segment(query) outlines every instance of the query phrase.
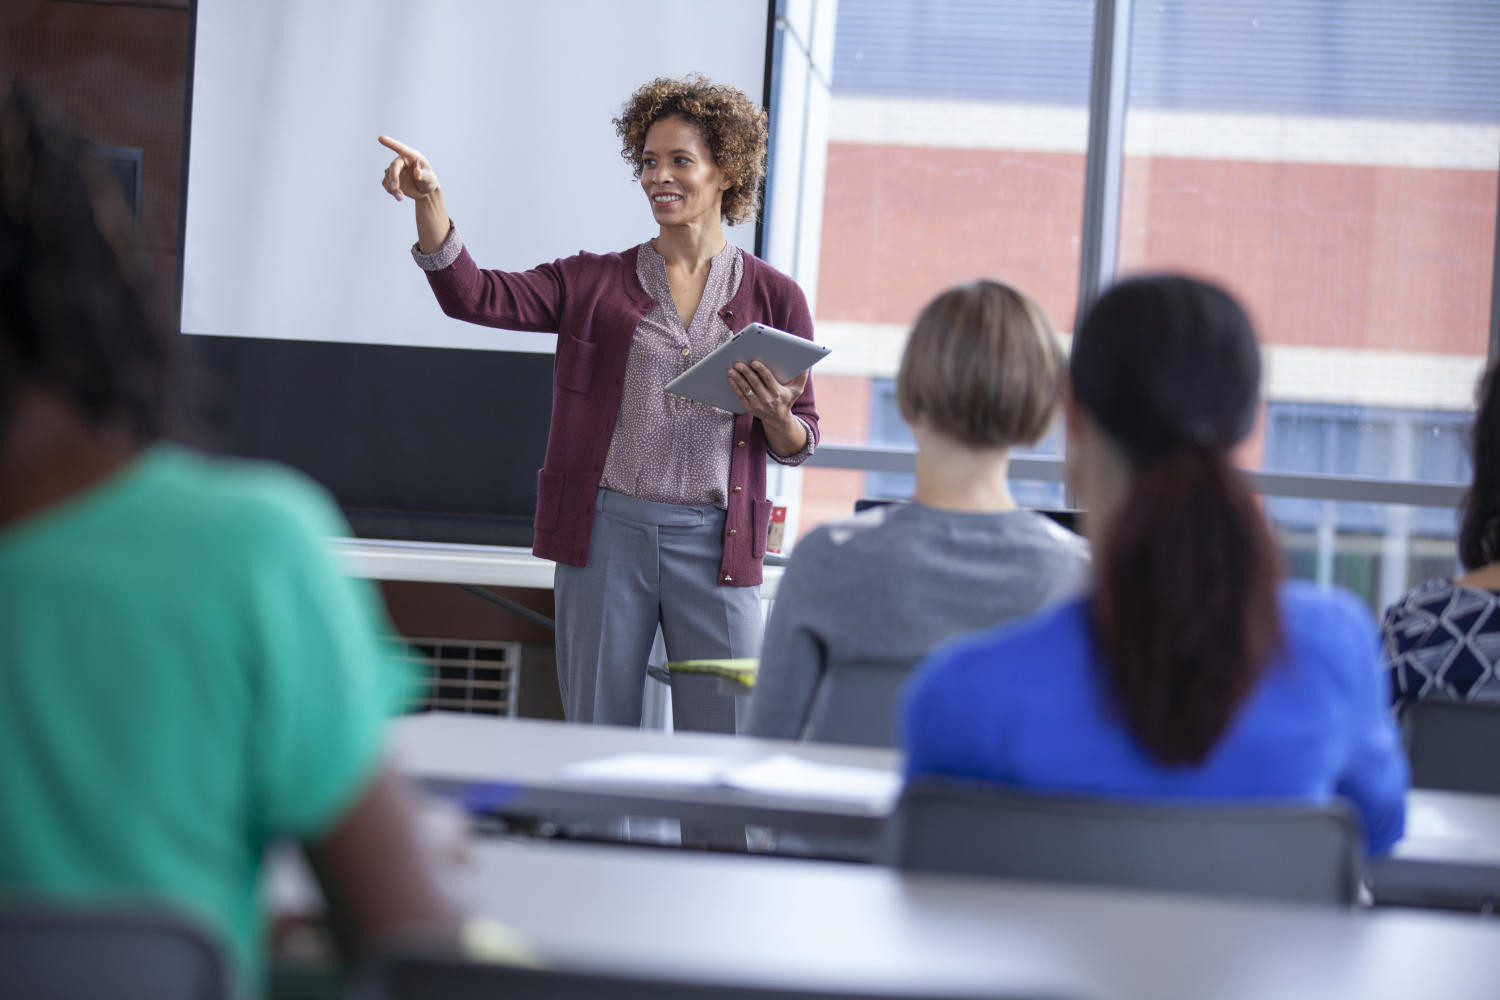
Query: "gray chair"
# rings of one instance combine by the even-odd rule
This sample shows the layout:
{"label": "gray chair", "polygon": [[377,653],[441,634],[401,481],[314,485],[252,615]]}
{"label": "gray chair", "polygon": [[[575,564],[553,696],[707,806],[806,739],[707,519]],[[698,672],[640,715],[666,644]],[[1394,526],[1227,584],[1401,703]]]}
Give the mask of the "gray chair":
{"label": "gray chair", "polygon": [[1433,700],[1411,702],[1402,713],[1402,724],[1411,766],[1411,782],[1414,787],[1496,795],[1500,795],[1500,704]]}
{"label": "gray chair", "polygon": [[175,918],[162,915],[54,908],[40,909],[7,907],[0,910],[0,994],[8,1000],[227,1000],[232,995],[229,980],[217,948],[198,930]]}
{"label": "gray chair", "polygon": [[881,747],[897,747],[897,714],[901,693],[914,665],[910,661],[832,663],[820,679],[804,734],[805,738],[815,742]]}
{"label": "gray chair", "polygon": [[881,857],[885,863],[913,870],[1340,904],[1354,903],[1363,875],[1363,840],[1358,822],[1340,803],[1324,808],[1276,805],[1187,805],[1068,797],[1019,792],[981,783],[924,778],[910,782],[886,828]]}
{"label": "gray chair", "polygon": [[817,992],[631,978],[553,970],[541,970],[415,957],[388,957],[367,970],[357,994],[358,1000],[512,1000],[902,1000],[902,994],[880,994],[878,998],[867,994]]}

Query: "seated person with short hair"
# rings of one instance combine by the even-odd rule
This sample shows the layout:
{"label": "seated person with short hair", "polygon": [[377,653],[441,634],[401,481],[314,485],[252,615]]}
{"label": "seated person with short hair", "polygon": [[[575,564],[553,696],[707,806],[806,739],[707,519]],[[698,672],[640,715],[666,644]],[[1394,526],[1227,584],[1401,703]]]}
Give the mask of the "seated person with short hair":
{"label": "seated person with short hair", "polygon": [[0,101],[0,591],[0,905],[169,907],[198,923],[224,947],[230,971],[249,995],[261,976],[264,927],[256,886],[265,844],[280,834],[303,840],[347,943],[362,948],[401,932],[456,944],[458,920],[423,866],[406,791],[384,766],[386,717],[397,705],[403,679],[381,648],[384,616],[372,586],[348,579],[335,564],[323,538],[345,532],[338,511],[323,491],[299,474],[267,463],[211,458],[158,440],[168,341],[149,324],[136,291],[132,221],[108,173],[83,169],[76,144],[41,124],[21,95]]}
{"label": "seated person with short hair", "polygon": [[1382,628],[1385,655],[1390,668],[1395,708],[1420,699],[1500,702],[1500,365],[1491,365],[1481,384],[1472,435],[1473,481],[1463,503],[1463,515],[1459,538],[1459,557],[1467,572],[1462,577],[1425,581],[1387,609]]}
{"label": "seated person with short hair", "polygon": [[911,666],[943,640],[1028,613],[1080,585],[1089,565],[1087,543],[1043,515],[1019,509],[1008,488],[1009,449],[1039,440],[1053,424],[1066,358],[1042,309],[1025,294],[999,282],[981,281],[947,290],[924,309],[907,344],[898,376],[898,401],[918,445],[913,503],[877,507],[817,529],[800,541],[781,582],[768,627],[746,731],[749,735],[795,739],[804,735],[821,678],[839,664],[878,663]]}
{"label": "seated person with short hair", "polygon": [[1258,411],[1259,351],[1245,312],[1223,291],[1193,279],[1165,276],[1125,282],[1112,288],[1081,323],[1073,341],[1067,402],[1067,478],[1084,507],[1094,554],[1094,581],[1088,594],[1027,620],[958,641],[938,651],[917,671],[902,712],[908,775],[952,776],[1045,790],[1162,799],[1301,801],[1320,805],[1338,794],[1350,798],[1361,815],[1370,853],[1387,852],[1402,834],[1409,771],[1388,711],[1372,616],[1354,596],[1301,583],[1281,583],[1278,552],[1256,501],[1228,454],[1250,431]]}

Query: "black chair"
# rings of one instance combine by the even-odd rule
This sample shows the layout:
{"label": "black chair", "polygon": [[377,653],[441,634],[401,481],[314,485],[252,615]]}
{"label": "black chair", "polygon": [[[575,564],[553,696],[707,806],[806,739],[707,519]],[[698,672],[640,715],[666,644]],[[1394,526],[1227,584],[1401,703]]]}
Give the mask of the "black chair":
{"label": "black chair", "polygon": [[901,693],[914,665],[911,661],[833,663],[825,670],[815,694],[804,736],[813,742],[882,747],[897,747],[897,714]]}
{"label": "black chair", "polygon": [[[1080,520],[1081,510],[1068,508],[1048,508],[1034,507],[1029,509],[1046,516],[1064,528],[1075,533],[1081,533]],[[872,508],[889,505],[910,503],[910,500],[878,497],[863,497],[856,500],[854,508],[856,514]],[[772,565],[784,564],[784,560],[780,563],[767,563]]]}
{"label": "black chair", "polygon": [[1496,795],[1500,795],[1500,704],[1433,700],[1420,700],[1409,703],[1402,713],[1402,724],[1411,766],[1411,782],[1414,787]]}
{"label": "black chair", "polygon": [[357,1000],[602,1000],[902,1000],[902,994],[880,994],[878,998],[867,994],[817,992],[628,978],[566,971],[544,970],[426,958],[390,957],[379,962],[366,972]]}
{"label": "black chair", "polygon": [[226,970],[217,948],[198,930],[173,917],[92,910],[9,908],[0,909],[0,995],[9,1000],[228,1000],[232,993]]}
{"label": "black chair", "polygon": [[1273,805],[1211,806],[1129,802],[1022,793],[977,783],[925,778],[910,782],[886,828],[881,857],[885,863],[912,870],[1340,904],[1355,902],[1363,874],[1362,836],[1358,822],[1340,803],[1324,808]]}

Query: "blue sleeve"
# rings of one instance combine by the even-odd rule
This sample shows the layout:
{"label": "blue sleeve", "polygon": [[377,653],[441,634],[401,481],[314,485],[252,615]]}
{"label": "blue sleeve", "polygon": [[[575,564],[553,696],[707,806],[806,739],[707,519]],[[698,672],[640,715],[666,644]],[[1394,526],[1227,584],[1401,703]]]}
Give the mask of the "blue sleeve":
{"label": "blue sleeve", "polygon": [[[933,774],[992,780],[1004,769],[1004,762],[992,759],[994,754],[979,747],[975,741],[975,711],[992,712],[998,708],[966,682],[964,665],[981,652],[962,644],[938,650],[919,667],[908,687],[901,712],[902,745],[906,751],[906,776]],[[1003,725],[987,716],[991,731]]]}
{"label": "blue sleeve", "polygon": [[1387,854],[1404,833],[1405,795],[1409,785],[1408,765],[1397,728],[1389,712],[1388,675],[1380,653],[1378,635],[1368,611],[1351,599],[1347,602],[1345,656],[1350,666],[1352,703],[1350,709],[1349,744],[1337,791],[1355,803],[1365,822],[1368,854],[1375,856]]}

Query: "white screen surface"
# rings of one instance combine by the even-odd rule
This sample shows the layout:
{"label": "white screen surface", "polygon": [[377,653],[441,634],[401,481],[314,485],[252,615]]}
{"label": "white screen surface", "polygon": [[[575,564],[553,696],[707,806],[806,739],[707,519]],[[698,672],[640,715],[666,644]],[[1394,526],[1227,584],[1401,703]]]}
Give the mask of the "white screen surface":
{"label": "white screen surface", "polygon": [[[379,183],[392,154],[375,140],[386,133],[424,152],[441,180],[448,209],[480,267],[519,271],[574,253],[622,251],[656,234],[649,206],[621,156],[611,120],[634,89],[651,78],[697,71],[763,99],[766,45],[767,0],[277,0],[199,0],[194,61],[181,330],[194,334],[552,353],[555,336],[474,326],[443,316],[409,250],[415,239],[412,204],[394,202]],[[754,225],[727,229],[731,242],[752,249]]]}

